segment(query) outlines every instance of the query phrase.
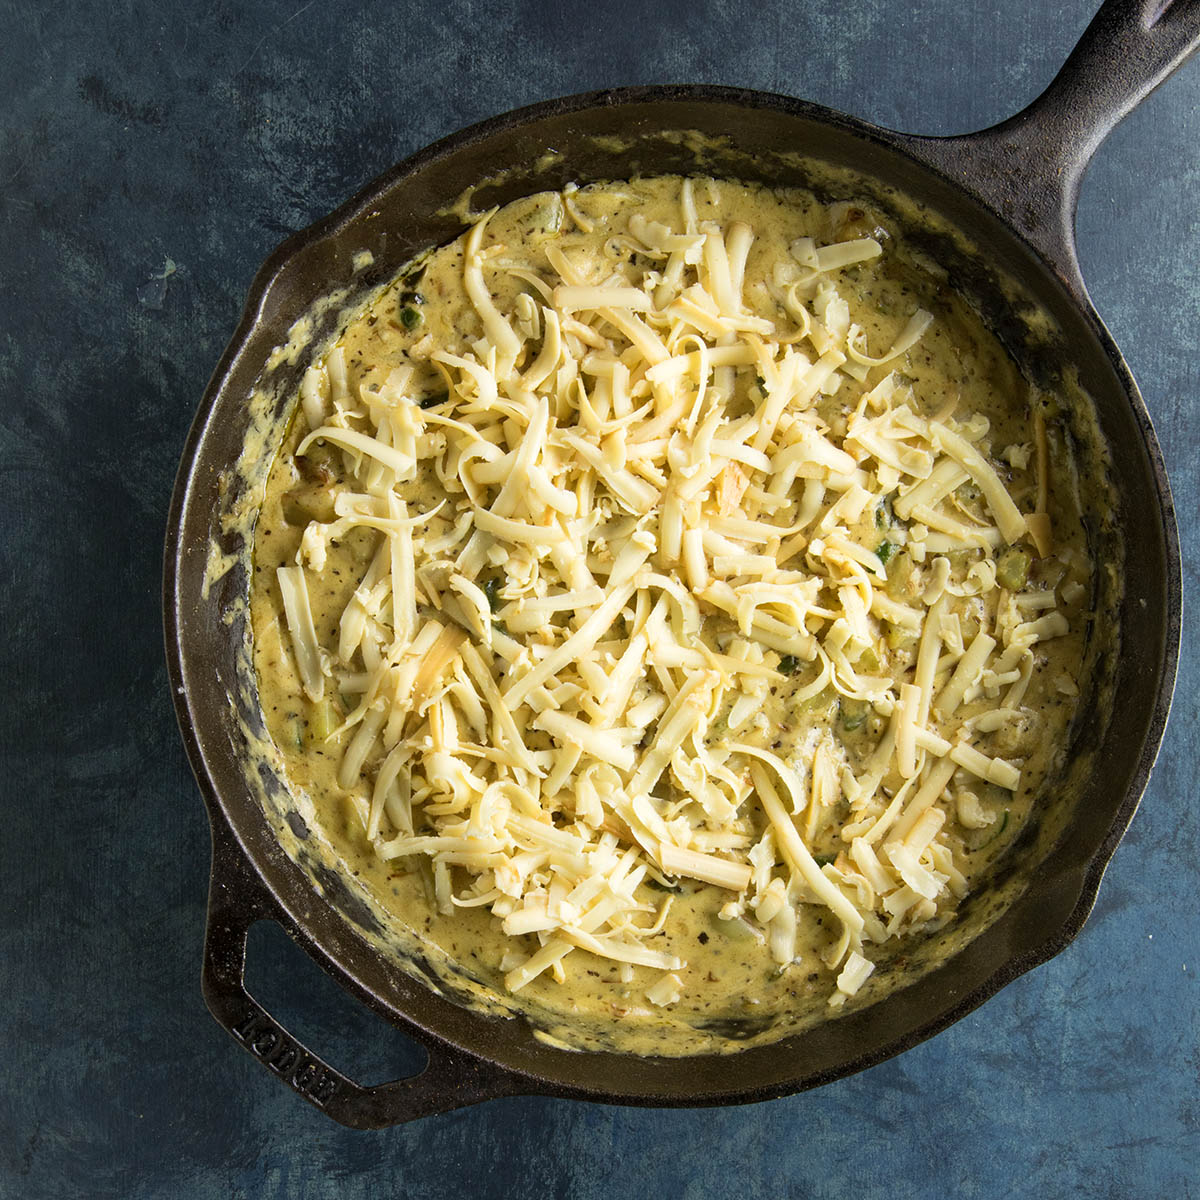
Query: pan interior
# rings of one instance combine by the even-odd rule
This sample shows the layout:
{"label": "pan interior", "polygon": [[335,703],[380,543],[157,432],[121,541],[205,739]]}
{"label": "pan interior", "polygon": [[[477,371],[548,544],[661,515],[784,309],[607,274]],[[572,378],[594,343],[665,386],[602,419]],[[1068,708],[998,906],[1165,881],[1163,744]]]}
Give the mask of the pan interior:
{"label": "pan interior", "polygon": [[[418,157],[272,260],[263,301],[242,326],[201,433],[183,512],[179,560],[181,651],[190,712],[215,800],[307,944],[379,1007],[560,1090],[664,1100],[795,1090],[895,1052],[947,1023],[1073,936],[1087,908],[1088,889],[1131,812],[1164,654],[1167,563],[1162,510],[1136,392],[1098,330],[1061,285],[999,221],[871,131],[787,101],[659,95],[617,105],[548,106],[534,118],[501,120]],[[305,364],[415,252],[461,233],[468,204],[477,211],[549,187],[664,173],[701,174],[813,189],[825,200],[867,198],[889,212],[951,286],[966,296],[1033,381],[1077,396],[1076,450],[1085,471],[1114,482],[1117,519],[1093,523],[1093,558],[1114,568],[1102,573],[1091,690],[1081,705],[1071,762],[1041,820],[1029,826],[1008,869],[961,909],[959,919],[907,956],[904,987],[876,1006],[869,1003],[890,982],[883,970],[854,1011],[770,1046],[679,1061],[565,1053],[520,1020],[510,1020],[463,975],[431,962],[409,964],[422,983],[398,965],[378,913],[313,836],[311,820],[282,782],[258,712],[245,613],[255,506]],[[1112,695],[1134,718],[1112,727]],[[455,1000],[491,1007],[491,1015],[468,1014]]]}

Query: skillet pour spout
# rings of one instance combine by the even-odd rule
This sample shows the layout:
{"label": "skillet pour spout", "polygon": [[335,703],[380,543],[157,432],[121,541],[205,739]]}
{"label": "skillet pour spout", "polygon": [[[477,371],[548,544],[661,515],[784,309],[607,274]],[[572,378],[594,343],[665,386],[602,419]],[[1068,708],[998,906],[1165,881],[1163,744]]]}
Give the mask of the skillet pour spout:
{"label": "skillet pour spout", "polygon": [[[349,1127],[379,1128],[494,1097],[526,1093],[645,1105],[715,1105],[774,1098],[823,1084],[895,1056],[967,1014],[1008,982],[1062,950],[1083,926],[1105,869],[1141,798],[1163,734],[1175,679],[1181,620],[1180,552],[1170,491],[1150,418],[1128,368],[1087,297],[1074,246],[1074,209],[1086,163],[1109,129],[1200,44],[1200,2],[1107,1],[1048,90],[1024,111],[992,129],[949,139],[898,134],[787,96],[703,86],[636,88],[554,100],[486,121],[425,149],[381,177],[335,213],[281,245],[259,272],[236,331],[212,378],[187,441],[172,501],[165,552],[164,603],[168,667],[182,735],[211,818],[213,859],[203,970],[204,999],[230,1034],[308,1101]],[[981,912],[979,934],[887,998],[769,1045],[684,1059],[569,1051],[536,1036],[529,1023],[467,1010],[378,952],[370,913],[336,872],[304,870],[305,822],[287,803],[286,785],[249,752],[264,734],[248,650],[249,525],[221,521],[254,498],[237,473],[256,437],[265,461],[272,455],[250,395],[266,396],[272,421],[286,414],[304,364],[294,336],[299,321],[315,340],[419,251],[455,238],[464,228],[451,205],[472,188],[477,209],[545,189],[648,174],[708,174],[816,189],[827,170],[854,173],[864,188],[908,206],[914,238],[948,273],[1034,382],[1072,377],[1093,402],[1117,503],[1113,553],[1124,556],[1123,586],[1112,596],[1117,639],[1101,673],[1104,687],[1122,700],[1119,723],[1106,703],[1083,705],[1061,821],[1027,846],[1032,866],[1012,878],[1004,911]],[[275,921],[352,994],[425,1046],[429,1065],[417,1076],[366,1088],[336,1071],[286,1031],[247,991],[244,976],[248,930],[259,920]]]}

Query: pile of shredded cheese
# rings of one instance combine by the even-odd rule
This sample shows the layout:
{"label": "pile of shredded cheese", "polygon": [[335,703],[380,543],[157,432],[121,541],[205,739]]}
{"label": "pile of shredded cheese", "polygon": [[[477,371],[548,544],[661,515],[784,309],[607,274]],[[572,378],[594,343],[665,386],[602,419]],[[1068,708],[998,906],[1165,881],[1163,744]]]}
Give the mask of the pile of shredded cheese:
{"label": "pile of shredded cheese", "polygon": [[[686,986],[686,961],[654,946],[673,901],[640,884],[689,877],[727,892],[722,916],[751,924],[782,971],[796,963],[797,914],[810,905],[830,914],[824,964],[835,976],[830,1003],[842,1004],[872,973],[871,946],[942,920],[966,890],[946,824],[977,828],[992,820],[973,788],[1018,789],[1021,769],[977,745],[1018,713],[1033,670],[1035,644],[1068,631],[1053,590],[1006,590],[997,580],[1000,556],[1018,542],[1049,553],[1045,429],[1008,454],[1019,467],[1036,456],[1037,494],[1022,513],[997,469],[984,417],[923,414],[899,368],[934,318],[914,307],[891,347],[868,347],[839,290],[839,272],[882,254],[873,236],[823,246],[803,237],[759,288],[774,297],[777,318],[759,316],[745,300],[753,228],[699,220],[692,181],[683,182],[677,222],[669,226],[630,212],[622,261],[573,254],[569,239],[549,239],[540,272],[488,241],[489,213],[465,237],[462,281],[484,335],[456,353],[425,338],[381,388],[351,387],[341,348],[308,371],[302,387],[303,453],[318,441],[342,450],[347,472],[331,521],[307,525],[296,563],[277,572],[298,675],[309,698],[351,697],[338,782],[362,795],[364,831],[384,860],[428,856],[439,910],[486,905],[513,941],[501,969],[514,993],[545,971],[562,980],[575,950],[662,972],[647,997],[670,1005]],[[801,723],[806,703],[833,694],[883,722],[876,749],[855,765],[827,719],[786,753],[766,743],[764,704],[787,675],[800,679],[791,700]],[[378,549],[342,614],[336,644],[318,645],[308,591],[334,543],[359,526],[379,532]],[[512,311],[498,310],[488,281],[493,272],[517,273],[527,286]],[[421,359],[443,372],[447,395],[431,406],[414,384]],[[884,510],[888,553],[907,555],[908,587],[898,600],[879,543]],[[825,399],[853,394],[838,421],[821,418]],[[570,194],[554,198],[586,233],[588,223]],[[416,512],[413,497],[433,491],[441,501]],[[813,852],[833,837],[835,857]]]}

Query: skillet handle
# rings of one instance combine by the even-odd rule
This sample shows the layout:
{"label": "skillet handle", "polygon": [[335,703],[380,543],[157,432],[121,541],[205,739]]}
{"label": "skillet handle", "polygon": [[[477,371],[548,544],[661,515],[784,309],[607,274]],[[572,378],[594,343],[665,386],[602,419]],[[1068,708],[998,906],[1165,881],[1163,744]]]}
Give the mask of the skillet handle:
{"label": "skillet handle", "polygon": [[1114,126],[1165,79],[1200,45],[1200,0],[1106,0],[1045,92],[1021,112],[991,128],[954,138],[903,137],[908,151],[966,188],[999,213],[1045,257],[1080,299],[1087,300],[1075,250],[1074,221],[1080,183],[1091,156]]}
{"label": "skillet handle", "polygon": [[245,970],[248,930],[261,919],[274,920],[291,933],[291,923],[252,871],[222,819],[213,814],[213,862],[206,927],[202,983],[205,1002],[216,1020],[247,1050],[302,1097],[340,1124],[357,1129],[379,1129],[524,1090],[509,1073],[433,1039],[417,1037],[428,1053],[427,1066],[416,1076],[367,1087],[347,1078],[294,1037],[255,1000],[246,987]]}

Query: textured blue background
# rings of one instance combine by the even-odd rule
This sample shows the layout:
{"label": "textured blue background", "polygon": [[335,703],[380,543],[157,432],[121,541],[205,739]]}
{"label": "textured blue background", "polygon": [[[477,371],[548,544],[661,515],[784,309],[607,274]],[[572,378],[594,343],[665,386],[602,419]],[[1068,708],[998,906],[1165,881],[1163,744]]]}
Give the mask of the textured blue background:
{"label": "textured blue background", "polygon": [[[160,544],[175,465],[194,409],[259,263],[283,236],[317,218],[397,159],[466,123],[548,96],[631,82],[707,81],[789,92],[901,129],[951,133],[982,126],[1017,110],[1046,84],[1086,24],[1095,0],[1001,6],[1003,14],[953,0],[723,3],[322,3],[36,3],[0,4],[0,570],[8,634],[0,644],[2,825],[0,836],[0,1195],[7,1197],[575,1196],[794,1197],[1190,1196],[1200,1188],[1200,1043],[1195,976],[1200,970],[1196,619],[1188,616],[1175,712],[1152,784],[1079,941],[948,1031],[899,1059],[816,1092],[746,1109],[660,1112],[531,1099],[502,1101],[375,1135],[346,1132],[301,1102],[231,1042],[204,1011],[198,980],[208,857],[207,824],[174,727],[159,641]],[[1080,254],[1095,301],[1131,362],[1163,440],[1180,510],[1187,589],[1196,585],[1199,426],[1193,414],[1200,361],[1200,62],[1191,63],[1130,117],[1103,146],[1085,184],[1079,217]],[[350,1004],[293,947],[255,938],[252,976],[265,998],[342,1064],[378,1081],[404,1055],[399,1036]],[[169,257],[179,270],[155,283]]]}

